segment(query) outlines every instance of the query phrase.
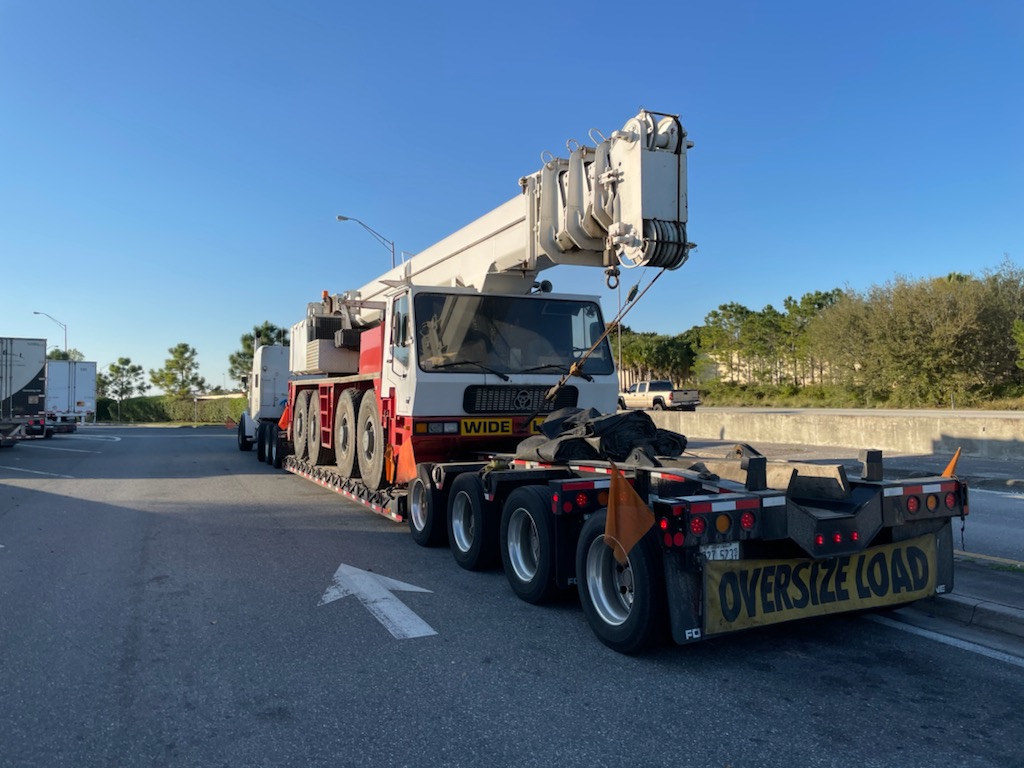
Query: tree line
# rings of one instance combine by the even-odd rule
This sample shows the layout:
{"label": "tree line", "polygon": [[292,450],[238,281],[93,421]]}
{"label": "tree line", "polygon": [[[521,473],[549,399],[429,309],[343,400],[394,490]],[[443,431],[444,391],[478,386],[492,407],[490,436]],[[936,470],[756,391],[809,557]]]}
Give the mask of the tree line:
{"label": "tree line", "polygon": [[721,305],[706,316],[704,323],[674,337],[623,330],[621,345],[615,332],[610,337],[623,369],[639,378],[666,378],[703,387],[710,394],[704,401],[756,399],[803,395],[807,404],[866,406],[915,407],[969,406],[995,402],[1011,408],[1024,393],[1024,272],[1007,259],[999,268],[977,275],[953,273],[943,277],[916,279],[901,277],[863,291],[836,289],[786,298],[781,311],[770,305],[756,311],[735,302]]}
{"label": "tree line", "polygon": [[[221,393],[223,388],[219,385],[211,387],[199,373],[198,351],[183,341],[170,348],[163,367],[149,370],[147,382],[145,369],[140,365],[133,363],[130,357],[122,357],[107,366],[106,371],[97,371],[97,397],[114,400],[117,405],[117,419],[121,417],[120,408],[123,401],[146,394],[150,386],[160,387],[169,398],[187,398],[196,395]],[[255,347],[261,344],[288,344],[288,331],[265,321],[250,332],[241,336],[241,348],[229,356],[229,376],[239,382],[250,371]],[[70,350],[73,359],[83,360],[84,356],[76,350]],[[56,351],[49,356],[63,358],[64,354]]]}

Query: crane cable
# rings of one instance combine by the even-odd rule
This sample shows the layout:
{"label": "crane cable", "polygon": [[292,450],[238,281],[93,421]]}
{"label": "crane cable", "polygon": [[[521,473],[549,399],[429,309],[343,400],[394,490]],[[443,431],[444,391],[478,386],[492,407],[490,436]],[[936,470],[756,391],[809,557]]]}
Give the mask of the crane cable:
{"label": "crane cable", "polygon": [[[552,387],[545,395],[545,401],[553,402],[559,391],[572,376],[583,376],[582,367],[600,344],[607,338],[611,331],[620,326],[622,320],[625,316],[666,270],[663,266],[642,291],[638,295],[639,282],[632,287],[627,295],[626,302],[612,322],[608,324],[603,333],[581,357],[580,359],[572,363],[567,373],[562,376],[557,384]],[[536,415],[527,423],[532,422]]]}

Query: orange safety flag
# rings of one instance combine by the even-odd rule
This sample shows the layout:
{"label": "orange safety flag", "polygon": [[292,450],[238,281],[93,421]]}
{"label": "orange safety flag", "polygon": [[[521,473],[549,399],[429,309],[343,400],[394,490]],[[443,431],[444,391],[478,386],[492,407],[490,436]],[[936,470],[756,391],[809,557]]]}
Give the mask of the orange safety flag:
{"label": "orange safety flag", "polygon": [[961,448],[958,447],[953,457],[942,474],[942,477],[953,478],[955,475],[957,464],[961,455]]}
{"label": "orange safety flag", "polygon": [[288,402],[282,415],[278,423],[279,428],[283,431],[285,431],[289,428],[291,419],[291,403]]}
{"label": "orange safety flag", "polygon": [[653,514],[615,464],[612,462],[610,489],[605,532],[605,542],[610,546],[617,561],[622,565],[626,564],[629,553],[655,523],[655,519]]}
{"label": "orange safety flag", "polygon": [[411,441],[407,441],[401,448],[399,452],[394,483],[399,484],[406,484],[417,476],[417,469],[412,445]]}

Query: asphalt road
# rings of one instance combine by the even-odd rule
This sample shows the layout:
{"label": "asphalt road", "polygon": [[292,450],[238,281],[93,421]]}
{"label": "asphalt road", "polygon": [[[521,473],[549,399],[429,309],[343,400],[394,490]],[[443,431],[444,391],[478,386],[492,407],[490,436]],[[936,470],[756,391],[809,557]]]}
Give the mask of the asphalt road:
{"label": "asphalt road", "polygon": [[[666,647],[637,658],[615,654],[596,641],[572,597],[542,608],[515,599],[500,571],[472,574],[457,567],[446,549],[417,548],[406,530],[300,478],[270,468],[236,449],[233,433],[223,430],[103,428],[5,449],[0,459],[0,766],[792,766],[1024,766],[1024,666],[920,636],[866,616],[845,616],[763,629],[683,648]],[[377,584],[371,573],[428,591],[381,592],[366,604],[334,584],[339,569],[347,584]],[[373,615],[382,601],[397,599],[412,611],[399,628],[423,630],[423,635],[399,640]]]}

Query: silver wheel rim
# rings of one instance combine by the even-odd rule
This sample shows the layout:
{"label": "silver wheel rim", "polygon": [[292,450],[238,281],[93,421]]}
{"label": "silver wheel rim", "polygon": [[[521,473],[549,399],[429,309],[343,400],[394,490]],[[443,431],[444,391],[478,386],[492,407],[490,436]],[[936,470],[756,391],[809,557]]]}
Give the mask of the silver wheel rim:
{"label": "silver wheel rim", "polygon": [[374,425],[373,420],[368,418],[365,422],[362,432],[362,450],[364,458],[367,462],[372,461],[375,455],[375,442]]}
{"label": "silver wheel rim", "polygon": [[337,438],[338,442],[338,448],[343,454],[347,454],[351,449],[351,430],[349,420],[347,414],[343,414],[339,421],[339,426]]}
{"label": "silver wheel rim", "polygon": [[520,507],[513,511],[509,519],[507,548],[510,564],[517,578],[523,582],[531,582],[535,577],[538,570],[540,558],[540,540],[535,523],[531,515],[524,508]]}
{"label": "silver wheel rim", "polygon": [[475,537],[475,524],[472,512],[472,503],[468,494],[464,491],[460,491],[453,500],[452,507],[452,536],[455,543],[460,552],[467,553],[472,547]]}
{"label": "silver wheel rim", "polygon": [[614,556],[612,550],[605,542],[605,537],[602,535],[595,538],[587,552],[585,577],[593,606],[604,623],[608,625],[619,626],[628,619],[634,597],[634,584],[632,570],[627,559],[627,566],[620,565]]}
{"label": "silver wheel rim", "polygon": [[410,497],[410,512],[411,518],[414,528],[418,531],[423,531],[427,521],[427,508],[426,489],[422,482],[417,480],[413,482]]}

